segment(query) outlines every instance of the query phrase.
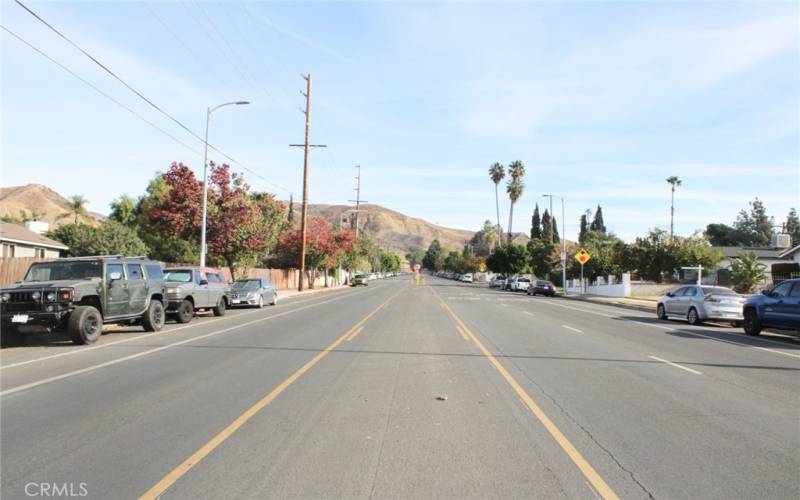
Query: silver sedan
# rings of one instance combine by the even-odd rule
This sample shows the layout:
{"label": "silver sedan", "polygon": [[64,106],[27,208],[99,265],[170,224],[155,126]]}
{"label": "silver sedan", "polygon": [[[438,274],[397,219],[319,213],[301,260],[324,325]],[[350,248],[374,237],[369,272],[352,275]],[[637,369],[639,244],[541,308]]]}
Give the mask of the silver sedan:
{"label": "silver sedan", "polygon": [[265,304],[276,305],[278,300],[278,296],[277,292],[270,281],[265,279],[254,278],[236,280],[231,287],[230,302],[230,306],[250,306],[263,307]]}
{"label": "silver sedan", "polygon": [[686,319],[691,325],[697,325],[706,320],[730,322],[734,326],[740,325],[743,320],[743,306],[745,298],[729,288],[714,286],[686,285],[671,291],[659,299],[657,306],[657,315],[659,319]]}

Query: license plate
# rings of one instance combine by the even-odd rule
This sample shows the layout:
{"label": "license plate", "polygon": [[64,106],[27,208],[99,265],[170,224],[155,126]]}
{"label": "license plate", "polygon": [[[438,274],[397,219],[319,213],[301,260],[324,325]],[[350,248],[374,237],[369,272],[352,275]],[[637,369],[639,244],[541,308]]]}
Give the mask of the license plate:
{"label": "license plate", "polygon": [[29,316],[24,314],[17,314],[12,317],[12,323],[27,323],[29,318]]}
{"label": "license plate", "polygon": [[233,304],[237,304],[241,302],[242,301],[238,300],[235,299],[233,300],[232,301]]}

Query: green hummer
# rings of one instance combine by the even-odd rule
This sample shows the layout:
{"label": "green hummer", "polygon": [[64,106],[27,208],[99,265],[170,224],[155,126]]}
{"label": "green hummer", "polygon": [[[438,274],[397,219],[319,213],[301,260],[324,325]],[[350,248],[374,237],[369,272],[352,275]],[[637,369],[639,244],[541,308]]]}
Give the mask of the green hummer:
{"label": "green hummer", "polygon": [[75,344],[90,344],[96,342],[102,333],[103,324],[141,324],[146,331],[159,331],[165,321],[163,272],[159,263],[143,257],[128,257],[115,255],[60,259],[32,264],[23,280],[0,290],[0,320],[4,332],[11,330],[20,333],[39,331],[66,331]]}

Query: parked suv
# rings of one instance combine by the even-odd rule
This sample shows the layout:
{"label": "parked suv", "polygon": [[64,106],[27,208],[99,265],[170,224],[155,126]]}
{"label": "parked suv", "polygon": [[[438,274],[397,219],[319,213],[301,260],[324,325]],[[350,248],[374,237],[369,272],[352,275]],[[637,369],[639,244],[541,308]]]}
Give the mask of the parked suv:
{"label": "parked suv", "polygon": [[0,319],[4,331],[27,333],[39,330],[68,332],[75,344],[92,344],[102,335],[103,324],[115,323],[141,324],[146,331],[158,331],[163,327],[165,315],[163,302],[165,288],[160,263],[141,257],[127,257],[116,255],[58,259],[54,261],[33,263],[22,281],[0,290]]}
{"label": "parked suv", "polygon": [[763,291],[761,295],[756,295],[748,298],[743,307],[744,323],[744,330],[747,335],[755,336],[760,334],[761,330],[765,328],[800,331],[800,279],[793,279],[783,281],[772,288]]}
{"label": "parked suv", "polygon": [[230,289],[224,277],[220,271],[212,268],[186,267],[164,268],[164,278],[166,290],[167,308],[167,313],[175,317],[176,321],[180,323],[189,323],[197,310],[212,310],[215,316],[223,316],[228,308]]}

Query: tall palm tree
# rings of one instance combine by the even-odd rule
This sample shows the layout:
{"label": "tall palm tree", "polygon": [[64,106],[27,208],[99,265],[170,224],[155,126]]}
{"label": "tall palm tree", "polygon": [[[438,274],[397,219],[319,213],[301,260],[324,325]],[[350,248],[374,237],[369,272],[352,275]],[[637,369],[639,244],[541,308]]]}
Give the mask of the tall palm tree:
{"label": "tall palm tree", "polygon": [[681,186],[682,181],[679,177],[675,176],[669,176],[666,180],[671,186],[671,208],[670,231],[670,241],[673,237],[674,231],[674,195],[676,187]]}
{"label": "tall palm tree", "polygon": [[511,178],[508,182],[506,190],[511,202],[510,208],[508,232],[508,242],[510,245],[512,238],[513,209],[515,204],[522,195],[524,188],[524,184],[522,180],[525,174],[525,166],[521,161],[517,160],[509,164],[508,171]]}
{"label": "tall palm tree", "polygon": [[498,238],[498,245],[502,240],[499,211],[499,193],[498,188],[499,184],[505,176],[505,170],[503,165],[497,162],[489,167],[489,174],[491,179],[495,185],[496,199],[497,226]]}
{"label": "tall palm tree", "polygon": [[83,195],[72,195],[67,202],[67,208],[68,212],[59,216],[58,219],[62,219],[67,217],[74,216],[74,223],[78,224],[80,217],[88,217],[88,212],[86,208],[88,201]]}

